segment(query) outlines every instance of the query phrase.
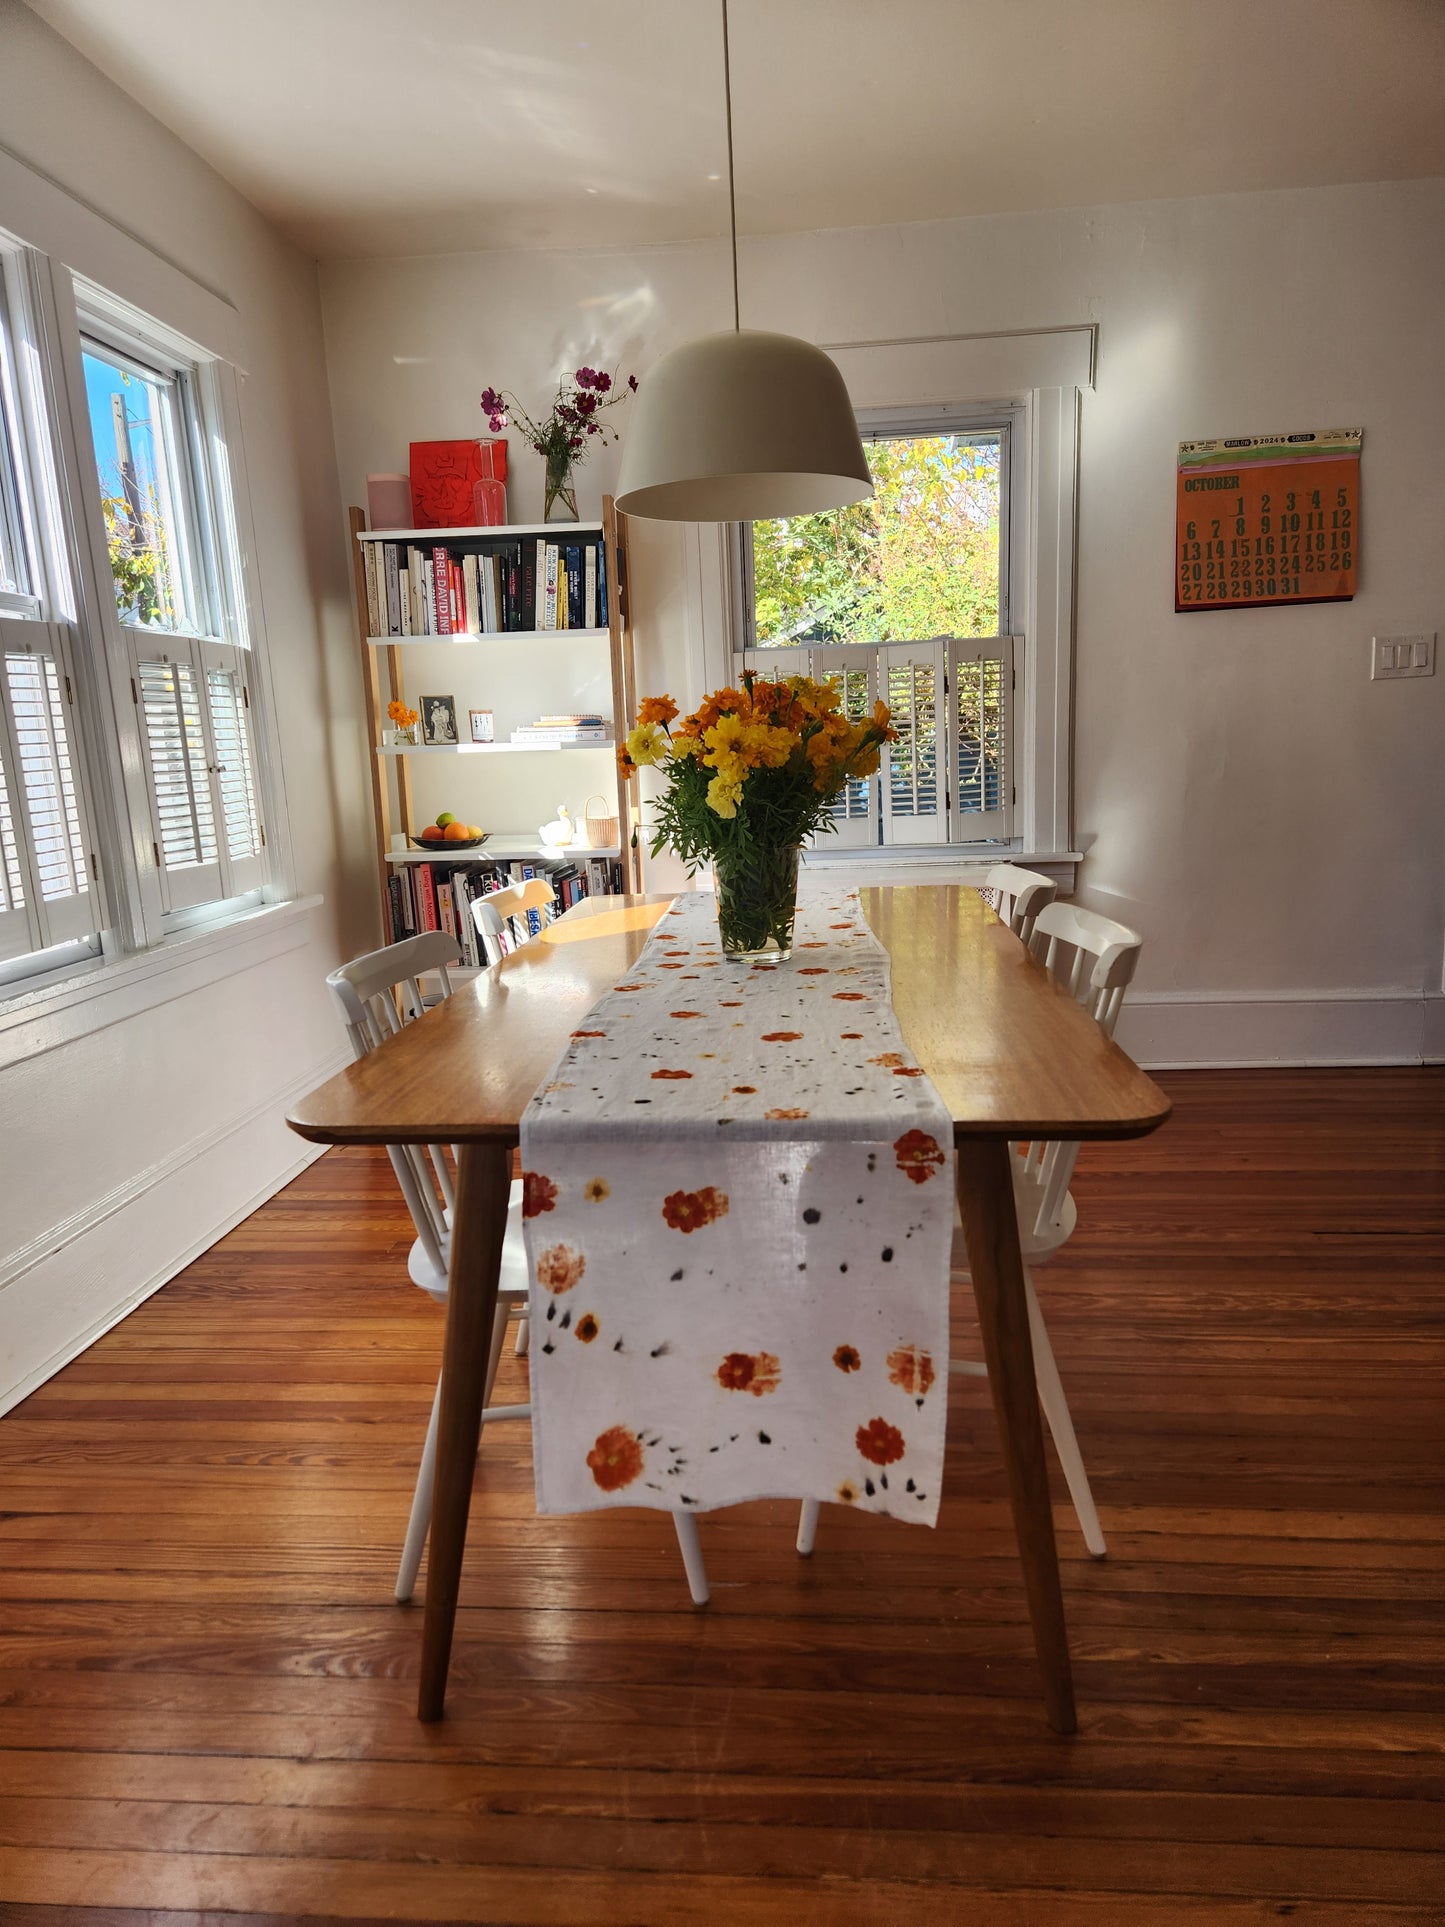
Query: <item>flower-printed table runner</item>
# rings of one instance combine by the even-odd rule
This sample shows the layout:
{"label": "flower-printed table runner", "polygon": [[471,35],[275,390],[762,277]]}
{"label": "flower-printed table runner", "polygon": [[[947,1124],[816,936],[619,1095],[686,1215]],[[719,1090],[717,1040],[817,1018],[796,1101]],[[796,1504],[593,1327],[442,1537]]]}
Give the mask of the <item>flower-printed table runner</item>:
{"label": "flower-printed table runner", "polygon": [[532,1278],[532,1405],[538,1510],[568,1512],[618,1504],[701,1510],[770,1495],[838,1501],[931,1525],[936,1519],[944,1449],[954,1159],[950,1117],[902,1041],[891,1005],[889,960],[853,895],[799,904],[793,958],[776,966],[723,958],[711,896],[685,894],[665,913],[635,967],[595,1006],[523,1116],[524,1223]]}

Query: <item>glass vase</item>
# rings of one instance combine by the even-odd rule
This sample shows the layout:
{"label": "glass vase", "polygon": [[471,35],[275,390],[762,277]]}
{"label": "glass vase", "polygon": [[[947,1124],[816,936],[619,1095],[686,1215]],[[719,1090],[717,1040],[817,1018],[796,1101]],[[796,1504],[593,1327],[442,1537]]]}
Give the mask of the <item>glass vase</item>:
{"label": "glass vase", "polygon": [[714,872],[720,938],[724,955],[750,961],[781,961],[788,958],[792,949],[796,903],[799,845],[755,846],[745,854],[714,858]]}
{"label": "glass vase", "polygon": [[576,522],[578,518],[574,475],[570,458],[559,461],[547,460],[544,493],[544,522]]}

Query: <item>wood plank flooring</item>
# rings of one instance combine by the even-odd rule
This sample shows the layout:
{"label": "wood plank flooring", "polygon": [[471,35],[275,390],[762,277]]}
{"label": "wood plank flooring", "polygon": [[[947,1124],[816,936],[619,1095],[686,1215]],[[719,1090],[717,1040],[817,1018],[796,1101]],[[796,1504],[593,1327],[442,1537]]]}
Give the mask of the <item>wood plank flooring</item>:
{"label": "wood plank flooring", "polygon": [[[427,1729],[413,1717],[421,1616],[389,1596],[440,1348],[441,1315],[404,1280],[409,1228],[385,1159],[368,1151],[333,1152],[0,1424],[0,1921],[7,1927],[422,1921],[704,1927],[1123,1927],[1278,1920],[1342,1927],[1445,1921],[1445,1076],[1406,1070],[1180,1074],[1164,1079],[1178,1111],[1157,1139],[1084,1151],[1076,1185],[1081,1229],[1039,1284],[1112,1551],[1089,1561],[1059,1483],[1057,1512],[1081,1731],[1062,1741],[1045,1728],[986,1386],[955,1381],[946,1501],[936,1534],[827,1508],[811,1562],[793,1553],[794,1508],[770,1503],[701,1521],[714,1604],[691,1611],[669,1521],[652,1514],[536,1519],[526,1428],[502,1424],[483,1436],[447,1721]],[[508,1355],[499,1395],[519,1396],[526,1368]],[[978,1353],[962,1299],[955,1347]]]}

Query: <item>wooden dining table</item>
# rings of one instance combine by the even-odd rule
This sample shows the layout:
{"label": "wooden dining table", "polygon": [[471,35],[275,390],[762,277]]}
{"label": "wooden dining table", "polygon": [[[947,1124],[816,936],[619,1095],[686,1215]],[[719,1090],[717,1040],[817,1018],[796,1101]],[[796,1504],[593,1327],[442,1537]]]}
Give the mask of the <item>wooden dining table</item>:
{"label": "wooden dining table", "polygon": [[[1009,1141],[1126,1139],[1154,1132],[1170,1114],[1168,1100],[967,885],[869,887],[859,893],[868,922],[891,956],[892,1002],[903,1037],[953,1118],[959,1204],[1049,1724],[1062,1734],[1075,1731],[1076,1713],[1011,1175]],[[672,896],[588,898],[526,944],[296,1104],[287,1121],[304,1139],[327,1144],[453,1144],[459,1151],[418,1705],[423,1722],[442,1716],[462,1566],[514,1153],[526,1105],[591,1008],[635,962]]]}

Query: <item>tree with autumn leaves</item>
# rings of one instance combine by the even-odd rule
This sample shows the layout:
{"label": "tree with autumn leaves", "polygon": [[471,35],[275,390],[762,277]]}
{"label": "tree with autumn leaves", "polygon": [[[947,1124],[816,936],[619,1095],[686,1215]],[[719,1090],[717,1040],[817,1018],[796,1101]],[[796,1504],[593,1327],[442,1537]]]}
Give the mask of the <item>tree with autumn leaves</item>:
{"label": "tree with autumn leaves", "polygon": [[994,635],[998,629],[1000,447],[997,441],[967,441],[952,436],[934,435],[879,441],[866,447],[876,492],[869,500],[829,513],[753,524],[756,633],[760,644],[878,641]]}

